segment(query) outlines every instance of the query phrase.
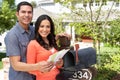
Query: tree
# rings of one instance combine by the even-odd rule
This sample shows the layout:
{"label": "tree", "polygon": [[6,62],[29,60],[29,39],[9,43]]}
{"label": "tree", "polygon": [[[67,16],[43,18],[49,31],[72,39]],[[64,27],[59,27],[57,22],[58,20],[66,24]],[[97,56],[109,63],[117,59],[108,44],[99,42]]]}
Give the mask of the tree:
{"label": "tree", "polygon": [[15,6],[15,0],[4,0],[2,1],[7,1],[9,5],[10,8],[14,8]]}
{"label": "tree", "polygon": [[37,6],[36,2],[34,1],[31,2],[31,3],[34,8]]}
{"label": "tree", "polygon": [[56,19],[52,19],[54,20],[55,28],[55,34],[63,33],[65,30],[63,26],[62,28],[62,19],[60,18]]}
{"label": "tree", "polygon": [[[119,0],[56,0],[54,1],[59,2],[71,10],[71,13],[66,15],[67,18],[65,19],[69,19],[73,21],[72,25],[71,23],[69,24],[75,27],[75,31],[77,35],[78,34],[82,36],[82,35],[86,36],[90,36],[94,41],[93,42],[95,48],[98,52],[100,55],[100,42],[102,42],[103,35],[101,34],[104,34],[106,29],[107,28],[105,28],[107,24],[108,26],[108,20],[110,19],[109,17],[111,12],[113,13],[117,10],[112,10],[113,6],[115,6],[116,1],[118,4]],[[111,1],[112,5],[106,10],[103,9],[105,9],[104,6],[105,5],[107,5],[107,1]],[[92,6],[94,5],[95,2],[96,7]],[[80,4],[84,5],[82,6],[82,8]],[[100,58],[98,62],[99,64],[100,60]],[[83,30],[83,33],[86,33],[84,34],[82,34],[82,33]],[[96,43],[98,43],[97,47],[96,44]]]}
{"label": "tree", "polygon": [[16,19],[15,14],[15,10],[10,8],[10,6],[7,1],[3,1],[2,6],[0,12],[0,20],[1,18],[0,23],[0,34],[1,34],[7,30],[9,30],[11,27],[12,29],[12,27],[15,23]]}
{"label": "tree", "polygon": [[107,36],[102,39],[106,42],[105,43],[113,47],[120,47],[120,26],[119,28],[120,24],[120,18],[117,19],[109,22],[109,26],[111,27],[107,27],[109,28],[105,30],[105,34],[103,35]]}
{"label": "tree", "polygon": [[[60,0],[56,0],[58,3],[58,1],[71,10],[71,13],[70,14],[66,14],[68,15],[67,19],[69,19],[73,20],[74,23],[72,23],[72,26],[75,26],[76,30],[76,33],[81,35],[80,31],[82,30],[77,28],[79,27],[76,27],[77,24],[79,26],[81,25],[77,23],[81,23],[85,25],[84,28],[88,28],[89,29],[84,31],[89,32],[91,33],[85,34],[89,36],[90,36],[94,39],[95,43],[101,41],[102,33],[105,29],[104,29],[107,24],[107,22],[109,18],[110,13],[112,12],[112,8],[115,4],[115,2],[113,1],[111,7],[108,8],[108,10],[103,10],[102,6],[103,7],[105,5],[107,5],[107,1],[111,1],[113,0],[64,0],[66,1]],[[96,7],[97,6],[95,10],[93,4],[95,2]],[[83,7],[79,7],[79,4],[83,4]],[[74,21],[76,21],[76,25],[75,22]],[[91,29],[91,32],[90,31]],[[94,46],[95,48],[95,45]]]}

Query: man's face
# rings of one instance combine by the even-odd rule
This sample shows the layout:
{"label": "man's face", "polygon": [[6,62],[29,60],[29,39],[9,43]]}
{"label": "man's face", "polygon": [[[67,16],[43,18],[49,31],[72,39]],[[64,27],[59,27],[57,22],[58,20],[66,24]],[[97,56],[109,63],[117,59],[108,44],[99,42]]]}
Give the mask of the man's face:
{"label": "man's face", "polygon": [[33,12],[31,7],[27,5],[23,5],[22,7],[21,5],[19,12],[16,13],[16,15],[20,24],[23,26],[28,25],[31,21],[33,16]]}

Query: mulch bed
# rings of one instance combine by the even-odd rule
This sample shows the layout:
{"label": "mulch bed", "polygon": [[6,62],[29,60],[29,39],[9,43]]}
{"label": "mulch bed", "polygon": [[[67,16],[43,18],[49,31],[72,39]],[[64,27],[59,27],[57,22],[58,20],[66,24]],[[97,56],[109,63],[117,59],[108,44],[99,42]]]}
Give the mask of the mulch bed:
{"label": "mulch bed", "polygon": [[113,80],[120,80],[120,73],[118,74],[111,79]]}

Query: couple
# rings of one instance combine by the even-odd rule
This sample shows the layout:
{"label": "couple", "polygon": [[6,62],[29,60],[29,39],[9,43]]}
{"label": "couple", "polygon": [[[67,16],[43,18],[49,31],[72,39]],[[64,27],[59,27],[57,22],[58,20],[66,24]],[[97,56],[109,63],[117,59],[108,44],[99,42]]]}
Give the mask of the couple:
{"label": "couple", "polygon": [[[10,60],[9,79],[10,80],[35,80],[35,76],[36,76],[36,80],[56,80],[55,78],[58,73],[59,75],[59,68],[61,68],[63,64],[63,60],[61,59],[55,64],[53,62],[47,62],[48,57],[52,54],[53,54],[59,50],[57,44],[56,45],[56,40],[58,37],[59,36],[67,36],[62,34],[61,35],[55,36],[54,31],[54,24],[51,18],[47,15],[40,15],[35,23],[35,28],[30,25],[29,25],[32,19],[33,15],[33,8],[31,4],[27,2],[23,1],[17,5],[17,10],[16,15],[18,20],[15,25],[7,34],[5,38],[6,49],[6,53]],[[54,67],[53,69],[54,65],[56,66],[55,69]]]}

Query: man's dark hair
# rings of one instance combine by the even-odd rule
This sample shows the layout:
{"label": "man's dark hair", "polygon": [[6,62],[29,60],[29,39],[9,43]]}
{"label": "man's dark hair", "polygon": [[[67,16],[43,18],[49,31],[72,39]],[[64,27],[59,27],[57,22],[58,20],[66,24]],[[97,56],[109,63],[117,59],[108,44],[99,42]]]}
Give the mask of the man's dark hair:
{"label": "man's dark hair", "polygon": [[21,2],[17,5],[17,12],[19,12],[21,6],[26,5],[30,6],[32,9],[33,12],[33,7],[29,2],[23,1]]}

